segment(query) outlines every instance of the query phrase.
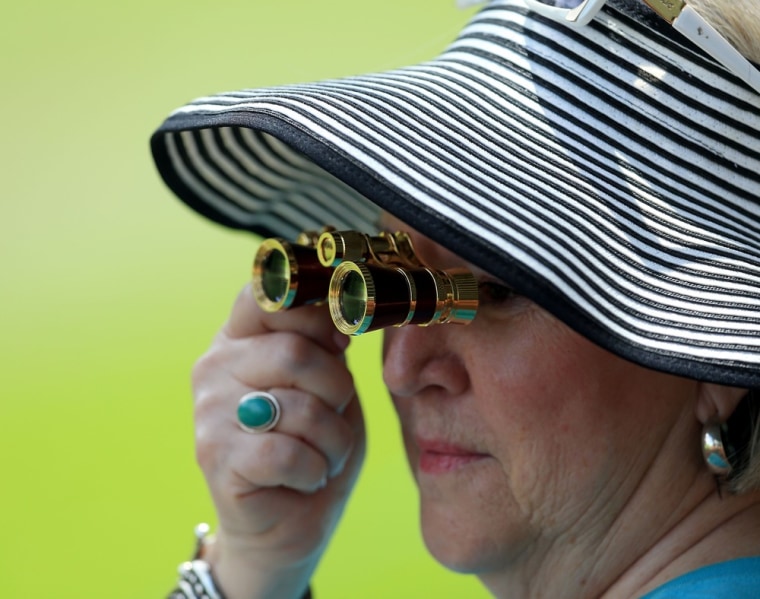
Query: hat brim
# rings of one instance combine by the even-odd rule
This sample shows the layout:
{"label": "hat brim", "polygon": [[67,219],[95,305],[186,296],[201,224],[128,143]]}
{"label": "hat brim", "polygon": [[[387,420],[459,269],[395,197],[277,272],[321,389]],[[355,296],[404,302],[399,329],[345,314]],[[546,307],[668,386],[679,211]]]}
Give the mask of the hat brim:
{"label": "hat brim", "polygon": [[378,212],[385,209],[463,257],[494,274],[603,347],[640,364],[687,377],[760,388],[760,101],[757,95],[687,45],[613,9],[605,9],[590,26],[574,30],[536,16],[510,0],[489,3],[441,56],[427,63],[383,73],[301,85],[227,93],[199,99],[173,113],[151,139],[156,164],[168,185],[189,205],[218,223],[259,233],[294,238],[298,232],[328,224],[347,229],[375,230]]}

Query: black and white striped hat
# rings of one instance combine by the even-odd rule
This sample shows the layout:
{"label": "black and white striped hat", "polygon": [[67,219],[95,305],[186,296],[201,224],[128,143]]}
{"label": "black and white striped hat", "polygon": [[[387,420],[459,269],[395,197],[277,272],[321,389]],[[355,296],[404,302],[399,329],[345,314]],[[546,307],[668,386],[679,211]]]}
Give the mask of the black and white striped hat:
{"label": "black and white striped hat", "polygon": [[380,209],[391,212],[421,232],[498,277],[601,346],[640,364],[688,377],[748,387],[760,387],[760,97],[643,9],[640,2],[611,0],[590,25],[573,30],[530,13],[516,0],[491,0],[438,59],[394,71],[309,84],[227,93],[201,98],[171,114],[152,138],[152,149],[160,174],[175,193],[198,212],[227,226],[292,238],[301,230],[328,225],[373,232]]}

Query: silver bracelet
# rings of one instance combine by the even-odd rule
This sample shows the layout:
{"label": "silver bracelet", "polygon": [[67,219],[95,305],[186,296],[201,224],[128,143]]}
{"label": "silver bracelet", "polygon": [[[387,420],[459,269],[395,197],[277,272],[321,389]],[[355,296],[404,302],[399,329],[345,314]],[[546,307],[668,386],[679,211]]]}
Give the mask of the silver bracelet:
{"label": "silver bracelet", "polygon": [[[224,595],[218,588],[213,578],[209,564],[202,559],[205,540],[208,536],[210,529],[207,524],[202,523],[195,526],[196,546],[192,559],[181,564],[178,569],[179,579],[176,587],[170,593],[166,599],[225,599]],[[311,589],[307,587],[302,599],[312,599]]]}
{"label": "silver bracelet", "polygon": [[167,599],[226,599],[217,587],[212,576],[209,564],[201,559],[203,554],[204,542],[210,530],[208,524],[202,523],[195,527],[196,547],[192,559],[181,564],[178,569],[179,579],[176,588],[172,590]]}

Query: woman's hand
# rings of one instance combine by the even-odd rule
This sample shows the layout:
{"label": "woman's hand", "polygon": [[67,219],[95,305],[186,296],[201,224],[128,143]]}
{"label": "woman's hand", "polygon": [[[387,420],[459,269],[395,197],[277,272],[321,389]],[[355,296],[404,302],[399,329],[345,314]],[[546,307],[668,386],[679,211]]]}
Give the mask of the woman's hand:
{"label": "woman's hand", "polygon": [[[216,538],[205,555],[224,593],[231,599],[262,597],[301,597],[336,524],[355,481],[364,455],[365,437],[361,410],[350,373],[342,356],[349,339],[337,332],[324,307],[309,306],[278,313],[264,313],[256,304],[248,286],[240,293],[228,321],[194,369],[194,382],[197,459],[204,473],[219,517]],[[241,396],[253,390],[268,391],[278,398],[283,414],[274,430],[258,434],[245,433],[237,423],[237,404]]]}

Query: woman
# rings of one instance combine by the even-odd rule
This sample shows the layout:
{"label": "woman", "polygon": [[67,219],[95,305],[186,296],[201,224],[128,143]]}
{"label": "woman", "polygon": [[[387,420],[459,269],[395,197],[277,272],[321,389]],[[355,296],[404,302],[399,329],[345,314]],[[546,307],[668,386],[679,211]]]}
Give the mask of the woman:
{"label": "woman", "polygon": [[[385,331],[383,374],[401,423],[407,455],[419,489],[423,538],[434,557],[452,570],[476,574],[496,597],[757,596],[760,583],[760,428],[753,388],[760,387],[760,81],[756,67],[731,51],[760,63],[760,15],[750,1],[704,0],[657,14],[639,0],[587,3],[575,12],[547,10],[545,3],[495,0],[487,4],[452,46],[436,61],[384,74],[202,98],[173,114],[153,137],[153,153],[164,179],[188,204],[222,224],[288,238],[323,224],[371,232],[382,208],[383,228],[407,230],[423,263],[439,269],[466,266],[479,281],[478,314],[469,326],[402,327]],[[194,372],[198,458],[218,511],[219,529],[184,571],[179,596],[195,596],[187,580],[230,598],[303,596],[361,467],[364,443],[361,409],[343,354],[349,339],[336,331],[324,307],[310,306],[274,313],[263,312],[247,288],[240,294],[228,321]],[[250,435],[237,405],[274,397],[281,414],[272,430]]]}

